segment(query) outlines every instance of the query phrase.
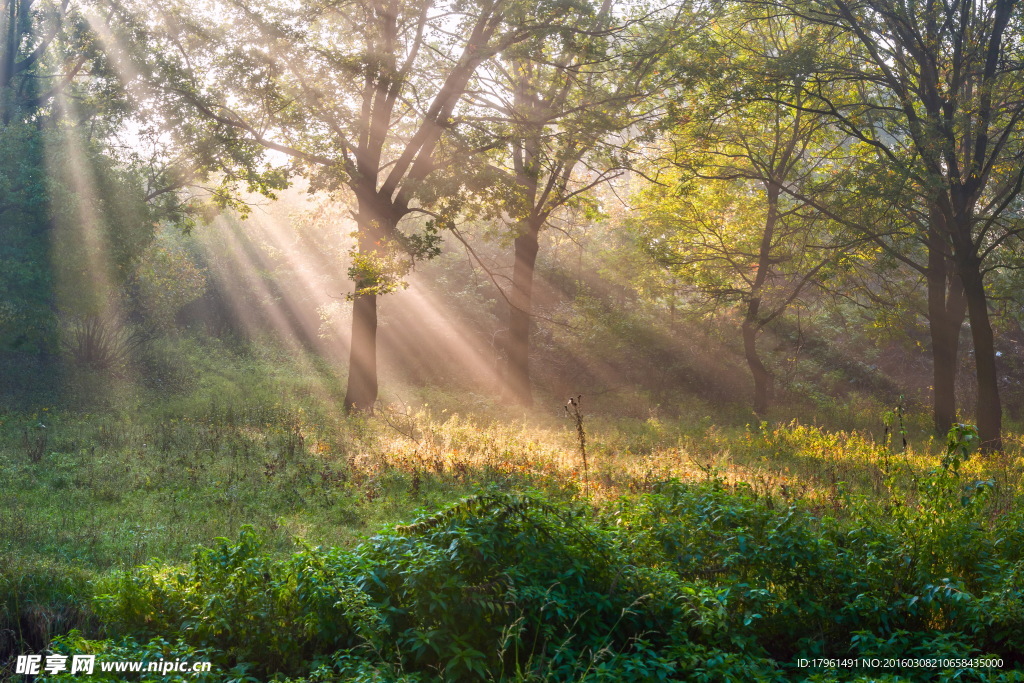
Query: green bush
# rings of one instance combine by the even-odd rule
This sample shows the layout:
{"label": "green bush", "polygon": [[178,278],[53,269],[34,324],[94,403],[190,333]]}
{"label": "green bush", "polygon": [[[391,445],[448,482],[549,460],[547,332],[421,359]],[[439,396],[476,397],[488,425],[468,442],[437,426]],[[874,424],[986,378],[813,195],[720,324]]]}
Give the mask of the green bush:
{"label": "green bush", "polygon": [[617,535],[592,524],[581,510],[567,504],[555,505],[535,497],[486,494],[467,500],[440,515],[428,517],[393,534],[378,537],[362,552],[360,584],[383,610],[404,667],[435,669],[451,680],[502,674],[572,681],[587,673],[619,681],[628,671],[630,680],[664,680],[675,668],[657,651],[680,611],[674,600],[678,582],[665,572],[623,561]]}
{"label": "green bush", "polygon": [[[1022,680],[1024,613],[1021,514],[1017,511],[991,524],[987,483],[966,481],[950,463],[920,476],[915,497],[880,506],[851,498],[852,520],[819,519],[799,504],[781,508],[744,486],[730,487],[715,479],[701,484],[661,483],[654,491],[600,507],[490,491],[381,534],[350,551],[307,548],[284,559],[270,559],[252,531],[197,554],[190,568],[143,566],[102,583],[96,610],[116,639],[95,647],[152,649],[167,639],[178,647],[208,653],[226,680],[249,680],[245,676],[299,676],[306,680],[431,680],[600,681],[897,680]],[[961,658],[986,655],[1003,658],[1004,670],[864,669],[813,670],[797,666],[800,658]]]}
{"label": "green bush", "polygon": [[189,568],[142,566],[100,582],[95,611],[114,633],[145,639],[174,636],[191,646],[216,652],[216,664],[232,667],[241,662],[258,663],[258,671],[287,672],[309,670],[304,665],[321,653],[331,653],[372,638],[378,629],[379,616],[351,580],[345,555],[306,550],[284,560],[274,560],[262,552],[260,542],[253,530],[245,529],[235,545],[223,538],[216,548],[198,551]]}

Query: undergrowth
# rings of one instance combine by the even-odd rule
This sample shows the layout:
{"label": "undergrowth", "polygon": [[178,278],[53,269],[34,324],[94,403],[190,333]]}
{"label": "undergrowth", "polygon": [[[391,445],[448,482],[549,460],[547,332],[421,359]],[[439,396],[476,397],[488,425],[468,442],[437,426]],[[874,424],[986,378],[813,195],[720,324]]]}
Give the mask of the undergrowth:
{"label": "undergrowth", "polygon": [[[345,417],[336,406],[337,387],[310,384],[275,356],[232,359],[214,349],[206,367],[196,355],[188,389],[152,400],[138,387],[93,410],[60,405],[0,416],[0,679],[12,674],[14,653],[93,652],[109,659],[209,659],[216,664],[206,680],[382,681],[485,680],[880,680],[890,677],[1012,680],[1024,662],[1024,521],[1019,507],[1023,464],[1018,436],[1001,455],[981,457],[970,453],[971,432],[962,428],[947,445],[912,434],[906,445],[882,431],[833,429],[799,422],[720,425],[698,414],[621,417],[588,410],[585,423],[587,471],[579,451],[579,428],[557,403],[545,414],[508,415],[493,407],[462,415],[434,395],[426,405],[381,404],[373,417]],[[1003,658],[998,671],[815,670],[796,666],[801,658],[967,657],[989,654]]]}
{"label": "undergrowth", "polygon": [[[907,680],[1024,680],[1024,516],[1018,510],[992,523],[986,518],[987,487],[968,482],[949,466],[924,475],[916,505],[890,507],[886,515],[864,501],[853,501],[849,522],[814,516],[803,505],[771,506],[747,490],[733,490],[720,480],[689,484],[668,480],[649,492],[596,507],[579,501],[553,501],[537,493],[485,492],[407,525],[392,526],[353,549],[305,547],[283,559],[267,553],[257,533],[245,528],[236,542],[223,539],[182,567],[157,563],[119,572],[97,583],[95,609],[109,637],[88,643],[78,632],[56,639],[52,646],[58,652],[90,651],[129,659],[206,657],[215,665],[207,680],[393,680],[636,681],[803,680],[816,673],[843,680],[897,673]],[[1003,660],[995,671],[963,668],[813,671],[796,663],[802,658],[962,658],[983,656]]]}

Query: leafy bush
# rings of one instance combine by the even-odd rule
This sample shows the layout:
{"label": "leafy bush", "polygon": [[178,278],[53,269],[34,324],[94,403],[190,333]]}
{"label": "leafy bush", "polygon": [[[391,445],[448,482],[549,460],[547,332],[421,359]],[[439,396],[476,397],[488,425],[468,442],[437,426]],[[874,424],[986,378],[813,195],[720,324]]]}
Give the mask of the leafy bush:
{"label": "leafy bush", "polygon": [[454,681],[490,673],[573,681],[587,673],[619,679],[627,673],[632,680],[663,680],[674,668],[651,644],[661,645],[679,611],[673,600],[677,585],[669,574],[623,561],[616,535],[595,526],[570,505],[552,505],[536,497],[488,494],[466,500],[449,510],[375,539],[362,555],[361,585],[383,609],[404,667],[435,669]]}
{"label": "leafy bush", "polygon": [[149,323],[161,329],[167,330],[173,328],[175,316],[181,308],[202,296],[207,284],[205,272],[194,263],[185,250],[172,244],[166,244],[167,238],[161,234],[162,240],[151,245],[138,260],[133,281],[135,286],[137,302]]}
{"label": "leafy bush", "polygon": [[215,661],[222,666],[258,661],[260,671],[296,672],[319,653],[340,650],[373,637],[378,627],[379,617],[362,592],[350,581],[346,555],[307,550],[281,562],[261,553],[261,544],[254,532],[246,529],[235,545],[222,538],[217,548],[199,550],[189,568],[180,570],[169,567],[145,566],[118,575],[100,584],[95,610],[114,632],[147,640],[173,634],[191,646],[219,653]]}
{"label": "leafy bush", "polygon": [[[890,500],[886,507],[851,498],[852,521],[821,520],[799,505],[780,507],[744,486],[731,487],[716,479],[701,484],[661,483],[653,491],[595,509],[578,501],[556,503],[539,496],[490,491],[381,534],[351,551],[306,548],[286,559],[270,559],[252,531],[197,554],[191,568],[141,567],[104,582],[95,609],[117,639],[94,647],[153,649],[161,637],[179,639],[175,647],[207,652],[229,680],[248,680],[245,676],[300,676],[307,680],[725,681],[902,679],[1020,680],[1024,655],[1024,535],[1020,511],[991,524],[987,483],[967,481],[952,461],[921,476],[914,497]],[[990,654],[1003,659],[1005,670],[813,670],[797,666],[800,658],[963,658]]]}

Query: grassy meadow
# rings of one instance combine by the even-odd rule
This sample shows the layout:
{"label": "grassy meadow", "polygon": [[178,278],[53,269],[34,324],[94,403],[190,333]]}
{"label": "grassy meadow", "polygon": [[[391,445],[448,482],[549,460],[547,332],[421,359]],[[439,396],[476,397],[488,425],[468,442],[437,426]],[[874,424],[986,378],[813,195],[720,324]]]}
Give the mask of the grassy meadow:
{"label": "grassy meadow", "polygon": [[[495,398],[419,389],[417,403],[384,400],[374,416],[347,416],[339,408],[340,387],[325,381],[316,363],[267,347],[239,351],[180,340],[169,351],[189,359],[190,376],[177,378],[177,389],[84,375],[73,379],[89,390],[94,406],[44,405],[30,413],[5,412],[0,425],[0,625],[6,677],[14,678],[14,653],[92,652],[112,659],[197,659],[213,662],[208,674],[141,674],[143,680],[1018,680],[1024,677],[1024,519],[1019,508],[1024,461],[1019,433],[1001,455],[974,454],[969,428],[948,444],[928,436],[926,416],[884,408],[845,416],[857,429],[840,429],[833,414],[817,424],[759,422],[694,402],[671,412],[655,405],[582,402],[586,463],[575,424],[557,397],[540,397],[534,410],[510,409]],[[965,659],[992,655],[1000,667],[899,665],[921,658]],[[816,658],[846,658],[847,665],[799,666]]]}

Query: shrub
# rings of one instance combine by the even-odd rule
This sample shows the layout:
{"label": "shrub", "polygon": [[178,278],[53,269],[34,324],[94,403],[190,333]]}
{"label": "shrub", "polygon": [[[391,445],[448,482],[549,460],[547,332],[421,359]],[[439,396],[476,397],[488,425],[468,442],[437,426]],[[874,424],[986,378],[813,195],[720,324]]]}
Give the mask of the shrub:
{"label": "shrub", "polygon": [[236,544],[221,538],[217,547],[198,551],[188,569],[145,565],[100,583],[95,611],[115,633],[145,640],[174,634],[190,646],[216,652],[218,665],[231,667],[243,662],[258,663],[258,671],[294,673],[308,670],[307,664],[320,653],[329,653],[365,642],[374,636],[380,619],[364,594],[351,582],[345,555],[306,549],[285,560],[275,560],[262,553],[260,540],[251,529],[245,529]]}
{"label": "shrub", "polygon": [[67,320],[64,325],[63,343],[65,350],[77,365],[97,370],[118,370],[129,360],[134,352],[150,340],[148,335],[120,321],[113,315],[95,315]]}
{"label": "shrub", "polygon": [[[107,647],[154,647],[159,637],[179,639],[178,647],[206,651],[225,670],[263,676],[305,676],[304,680],[737,681],[872,679],[930,680],[941,672],[931,669],[809,669],[796,666],[799,658],[959,658],[995,654],[1008,667],[1021,664],[1024,623],[1024,571],[1019,512],[994,525],[987,520],[987,485],[966,481],[951,464],[922,475],[915,498],[882,507],[851,498],[852,523],[817,518],[798,504],[780,509],[742,485],[731,489],[717,479],[693,486],[670,480],[650,492],[595,509],[579,502],[552,502],[535,494],[481,493],[443,511],[386,531],[351,551],[306,548],[285,559],[270,559],[251,530],[196,555],[191,568],[141,567],[103,583],[96,611],[120,639]],[[963,669],[940,674],[962,680],[1013,680],[1018,673]]]}

